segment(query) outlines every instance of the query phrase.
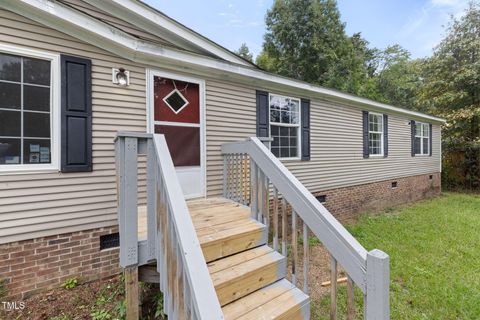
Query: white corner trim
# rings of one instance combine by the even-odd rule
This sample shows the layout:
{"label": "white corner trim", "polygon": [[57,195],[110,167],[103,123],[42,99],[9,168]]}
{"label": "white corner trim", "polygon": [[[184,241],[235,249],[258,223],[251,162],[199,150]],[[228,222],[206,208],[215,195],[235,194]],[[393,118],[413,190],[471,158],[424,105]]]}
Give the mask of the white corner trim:
{"label": "white corner trim", "polygon": [[208,74],[217,77],[230,78],[248,84],[256,84],[264,86],[273,87],[279,91],[293,89],[299,94],[309,98],[318,98],[352,105],[361,108],[369,108],[381,112],[385,111],[409,116],[415,119],[422,119],[439,123],[446,123],[444,119],[389,105],[337,91],[317,86],[304,82],[280,76],[260,70],[192,53],[158,45],[139,40],[129,35],[124,32],[82,13],[78,12],[51,0],[20,0],[16,1],[0,0],[0,7],[12,11],[99,47],[133,61],[147,65],[159,67],[164,67],[167,62],[170,67],[188,71]]}

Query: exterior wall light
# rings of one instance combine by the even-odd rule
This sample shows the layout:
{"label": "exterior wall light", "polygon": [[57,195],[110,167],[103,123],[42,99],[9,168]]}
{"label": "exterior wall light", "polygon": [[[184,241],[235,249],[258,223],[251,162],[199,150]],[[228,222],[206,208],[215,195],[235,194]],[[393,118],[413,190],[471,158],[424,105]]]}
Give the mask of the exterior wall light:
{"label": "exterior wall light", "polygon": [[128,86],[130,83],[129,75],[129,71],[127,71],[123,68],[119,68],[117,69],[113,68],[112,71],[112,81],[114,84],[118,84],[120,86]]}

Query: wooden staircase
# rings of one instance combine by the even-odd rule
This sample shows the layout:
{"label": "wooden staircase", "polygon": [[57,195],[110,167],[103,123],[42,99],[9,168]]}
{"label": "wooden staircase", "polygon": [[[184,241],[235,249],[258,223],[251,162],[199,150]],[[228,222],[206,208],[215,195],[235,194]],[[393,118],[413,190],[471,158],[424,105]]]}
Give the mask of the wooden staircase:
{"label": "wooden staircase", "polygon": [[287,259],[267,245],[267,230],[266,226],[250,218],[250,209],[229,200],[220,198],[191,201],[187,203],[207,264],[225,319],[309,319],[310,305],[309,297],[285,279],[287,266]]}
{"label": "wooden staircase", "polygon": [[[138,300],[138,275],[146,266],[156,263],[150,278],[159,284],[164,296],[164,310],[170,319],[308,319],[310,315],[310,299],[308,295],[309,255],[309,241],[312,234],[320,241],[330,257],[330,319],[337,319],[337,282],[339,265],[347,275],[346,319],[355,319],[354,287],[363,292],[363,319],[376,320],[390,319],[389,296],[389,256],[378,249],[367,251],[266,147],[258,138],[253,137],[244,141],[222,144],[224,166],[224,198],[205,199],[186,202],[164,136],[130,132],[119,132],[115,141],[118,193],[118,216],[120,239],[120,266],[124,269],[126,288],[126,319],[133,320],[139,319]],[[145,173],[139,163],[139,155],[146,155],[146,207],[139,209],[139,174]],[[292,267],[288,272],[292,282],[286,279],[287,265]],[[300,239],[303,243],[303,254],[299,252]],[[268,246],[272,235],[272,249]],[[286,254],[291,244],[291,254]]]}

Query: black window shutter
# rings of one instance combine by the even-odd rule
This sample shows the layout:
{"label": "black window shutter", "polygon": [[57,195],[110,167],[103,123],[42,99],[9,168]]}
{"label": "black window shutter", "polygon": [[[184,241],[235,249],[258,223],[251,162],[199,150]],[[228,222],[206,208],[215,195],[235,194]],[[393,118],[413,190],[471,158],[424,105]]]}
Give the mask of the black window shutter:
{"label": "black window shutter", "polygon": [[91,64],[91,60],[75,57],[62,55],[61,60],[61,172],[81,172],[92,171],[92,121]]}
{"label": "black window shutter", "polygon": [[388,157],[388,115],[383,114],[383,121],[384,139],[384,157]]}
{"label": "black window shutter", "polygon": [[310,160],[310,100],[302,99],[301,102],[301,144],[302,142],[301,149],[301,160],[306,161]]}
{"label": "black window shutter", "polygon": [[369,112],[367,111],[363,111],[363,158],[369,158],[369,122],[368,124],[369,118]]}
{"label": "black window shutter", "polygon": [[432,130],[432,126],[433,128],[432,124],[429,124],[429,156],[432,156],[432,145],[433,147],[432,138],[433,137]]}
{"label": "black window shutter", "polygon": [[269,137],[269,109],[268,92],[262,91],[256,91],[257,116],[257,137]]}
{"label": "black window shutter", "polygon": [[415,155],[415,140],[416,128],[415,121],[412,120],[411,123],[411,156],[414,157]]}

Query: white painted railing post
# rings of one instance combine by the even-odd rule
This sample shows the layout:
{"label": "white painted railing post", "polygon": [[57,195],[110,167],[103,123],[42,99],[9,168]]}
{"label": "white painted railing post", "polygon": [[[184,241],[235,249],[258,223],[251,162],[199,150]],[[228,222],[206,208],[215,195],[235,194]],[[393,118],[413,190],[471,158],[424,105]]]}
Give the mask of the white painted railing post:
{"label": "white painted railing post", "polygon": [[126,319],[130,320],[139,318],[138,296],[138,213],[138,154],[139,144],[138,138],[132,137],[117,136],[116,144],[118,181],[118,210],[120,241],[120,265],[124,268],[125,286]]}
{"label": "white painted railing post", "polygon": [[386,320],[390,319],[389,296],[390,270],[389,272],[389,256],[385,253],[377,249],[368,252],[367,257],[366,269],[367,281],[365,308],[365,319],[372,320]]}
{"label": "white painted railing post", "polygon": [[147,173],[146,177],[147,183],[147,235],[148,257],[149,260],[152,260],[156,258],[157,234],[156,209],[156,165],[155,149],[153,139],[149,138],[147,141]]}
{"label": "white painted railing post", "polygon": [[251,216],[253,219],[257,219],[259,202],[258,197],[258,172],[257,167],[254,161],[251,159],[250,165],[250,169],[251,179],[250,177],[251,202],[250,206],[251,208]]}
{"label": "white painted railing post", "polygon": [[129,137],[120,137],[117,141],[119,149],[118,173],[119,177],[119,195],[118,208],[120,235],[120,266],[125,267],[137,265],[138,261],[138,178],[138,165],[137,161],[138,151],[138,139]]}
{"label": "white painted railing post", "polygon": [[223,158],[223,194],[224,198],[229,198],[228,181],[229,176],[228,155],[225,155]]}

